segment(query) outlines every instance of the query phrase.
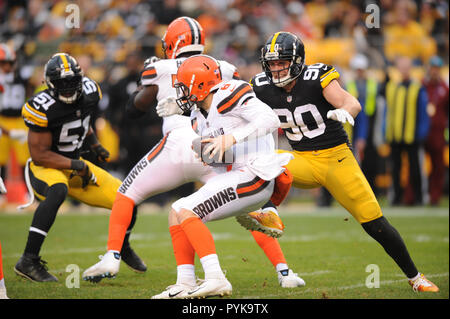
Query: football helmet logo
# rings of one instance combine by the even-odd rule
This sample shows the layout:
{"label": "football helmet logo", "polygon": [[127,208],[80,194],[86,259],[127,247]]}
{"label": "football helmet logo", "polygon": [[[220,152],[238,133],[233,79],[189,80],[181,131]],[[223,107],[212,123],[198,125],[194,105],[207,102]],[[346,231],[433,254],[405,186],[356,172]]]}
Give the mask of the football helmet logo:
{"label": "football helmet logo", "polygon": [[172,59],[177,58],[181,53],[192,52],[203,53],[205,42],[205,33],[202,27],[195,19],[188,17],[180,17],[170,23],[162,39],[162,45],[166,58]]}
{"label": "football helmet logo", "polygon": [[45,81],[49,89],[50,94],[62,102],[67,104],[71,104],[77,101],[81,97],[82,91],[82,81],[83,73],[77,61],[71,56],[65,53],[55,53],[46,64],[44,73],[45,77]]}
{"label": "football helmet logo", "polygon": [[[278,32],[270,36],[261,50],[261,56],[260,61],[262,65],[262,68],[266,75],[269,81],[279,87],[283,87],[298,77],[303,69],[305,54],[304,45],[298,37],[289,32]],[[291,62],[287,68],[275,71],[271,71],[269,64],[269,61],[276,61],[279,60],[285,60]],[[286,70],[290,71],[284,76],[280,75],[286,71]],[[274,72],[278,72],[277,76],[273,76]]]}
{"label": "football helmet logo", "polygon": [[198,102],[203,101],[208,95],[218,84],[222,82],[222,76],[219,63],[216,59],[206,55],[194,55],[183,62],[178,69],[176,77],[176,81],[174,85],[177,91],[177,103],[183,111],[188,111]]}
{"label": "football helmet logo", "polygon": [[0,62],[11,62],[11,63],[15,62],[16,59],[15,52],[7,45],[3,43],[1,43],[0,46]]}

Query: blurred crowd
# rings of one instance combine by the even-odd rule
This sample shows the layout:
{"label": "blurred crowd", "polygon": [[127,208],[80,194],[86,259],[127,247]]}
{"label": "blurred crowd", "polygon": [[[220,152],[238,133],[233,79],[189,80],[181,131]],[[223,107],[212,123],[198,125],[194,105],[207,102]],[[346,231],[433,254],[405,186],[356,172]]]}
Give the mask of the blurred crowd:
{"label": "blurred crowd", "polygon": [[[398,143],[387,140],[384,134],[389,115],[383,110],[366,114],[359,127],[347,128],[355,148],[355,152],[378,195],[389,195],[387,190],[394,187],[391,203],[438,203],[442,193],[448,191],[448,116],[449,10],[447,1],[433,0],[330,1],[318,0],[247,1],[243,0],[83,0],[74,1],[44,0],[0,0],[0,41],[12,48],[16,55],[16,68],[29,94],[42,88],[43,66],[54,52],[66,52],[77,58],[86,75],[99,83],[103,93],[96,123],[97,133],[111,153],[112,161],[108,165],[119,177],[123,177],[132,167],[161,137],[161,121],[154,112],[139,120],[128,121],[123,115],[125,103],[136,87],[144,60],[152,55],[162,57],[161,39],[168,24],[177,17],[187,15],[197,19],[206,32],[206,53],[237,65],[243,79],[248,80],[255,74],[261,72],[259,60],[261,46],[272,33],[282,30],[297,34],[305,42],[307,64],[320,62],[334,65],[341,73],[341,84],[358,95],[363,105],[367,102],[364,81],[371,79],[376,82],[375,107],[388,103],[387,85],[391,79],[402,83],[407,78],[420,82],[426,92],[431,92],[424,103],[429,127],[414,141],[427,148],[426,155],[419,154],[419,166],[428,177],[436,175],[446,176],[437,195],[421,198],[417,192],[435,184],[422,181],[417,185],[416,176],[408,168],[415,164],[415,158],[402,155],[409,150],[402,149],[394,162],[389,160]],[[435,98],[437,81],[443,87],[447,86],[447,97]],[[433,150],[427,141],[430,131],[440,137]],[[447,124],[435,123],[434,118],[444,116]],[[167,194],[152,200],[162,203],[168,200]],[[327,203],[326,192],[318,197],[321,204]],[[171,193],[190,191],[190,185]],[[444,103],[445,112],[436,111]],[[404,189],[401,200],[398,193],[400,188]],[[373,160],[363,164],[364,158]],[[436,162],[436,157],[443,159]]]}

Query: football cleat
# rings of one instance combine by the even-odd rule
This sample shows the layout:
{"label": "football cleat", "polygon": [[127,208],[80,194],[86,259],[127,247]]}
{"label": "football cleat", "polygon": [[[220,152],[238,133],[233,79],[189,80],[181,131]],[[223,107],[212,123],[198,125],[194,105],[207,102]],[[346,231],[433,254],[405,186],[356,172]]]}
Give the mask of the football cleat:
{"label": "football cleat", "polygon": [[167,287],[162,293],[152,296],[151,299],[182,299],[189,298],[188,293],[188,291],[190,291],[195,288],[195,285],[190,285],[181,283],[172,285]]}
{"label": "football cleat", "polygon": [[82,276],[83,280],[98,283],[104,278],[115,278],[116,274],[119,272],[121,256],[118,252],[111,251],[107,251],[105,255],[99,257],[101,261],[92,266],[85,271]]}
{"label": "football cleat", "polygon": [[51,275],[47,270],[47,265],[46,267],[47,262],[41,259],[40,256],[33,257],[22,255],[18,262],[15,264],[14,270],[17,274],[34,282],[56,282],[59,280],[55,276]]}
{"label": "football cleat", "polygon": [[242,215],[236,216],[236,220],[245,228],[251,231],[258,231],[275,238],[278,238],[282,236],[284,228],[285,227],[280,217],[270,208],[265,208],[267,209],[257,211]]}
{"label": "football cleat", "polygon": [[187,296],[184,298],[203,298],[217,296],[228,296],[232,294],[232,286],[230,282],[225,278],[219,279],[214,278],[212,279],[206,279],[199,285],[193,288],[187,292]]}
{"label": "football cleat", "polygon": [[123,247],[121,251],[121,259],[135,272],[142,273],[146,272],[147,268],[146,264],[143,261],[134,251],[130,246],[126,246],[128,247]]}
{"label": "football cleat", "polygon": [[433,283],[427,279],[426,278],[423,274],[419,274],[421,275],[415,280],[409,280],[409,284],[412,286],[414,291],[417,292],[439,292],[439,288]]}
{"label": "football cleat", "polygon": [[294,273],[291,269],[287,269],[278,272],[278,281],[281,287],[286,288],[293,288],[305,286],[305,281],[301,278],[299,277],[297,273]]}

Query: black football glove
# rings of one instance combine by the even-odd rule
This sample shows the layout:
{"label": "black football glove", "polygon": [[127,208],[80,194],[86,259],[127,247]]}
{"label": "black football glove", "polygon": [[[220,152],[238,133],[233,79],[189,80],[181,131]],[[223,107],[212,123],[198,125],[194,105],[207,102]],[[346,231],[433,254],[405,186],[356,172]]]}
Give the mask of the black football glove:
{"label": "black football glove", "polygon": [[107,162],[109,161],[110,153],[100,144],[93,144],[95,145],[90,145],[90,148],[91,150],[99,161],[102,162]]}
{"label": "black football glove", "polygon": [[79,176],[82,180],[82,188],[83,188],[87,187],[90,183],[94,185],[98,186],[97,181],[97,179],[93,172],[90,170],[88,165],[82,161],[77,160],[73,160],[72,163],[77,162],[79,163],[72,164],[73,167],[77,167],[77,168],[81,166],[80,161],[84,164],[81,169],[74,169],[71,174],[70,177],[71,178],[75,176]]}

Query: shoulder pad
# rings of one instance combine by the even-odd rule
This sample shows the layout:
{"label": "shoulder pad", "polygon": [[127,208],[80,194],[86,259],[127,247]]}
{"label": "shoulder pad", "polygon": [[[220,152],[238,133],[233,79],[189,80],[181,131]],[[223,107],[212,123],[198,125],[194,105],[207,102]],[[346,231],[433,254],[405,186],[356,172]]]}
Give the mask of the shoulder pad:
{"label": "shoulder pad", "polygon": [[34,96],[22,106],[22,116],[26,124],[30,126],[35,126],[39,127],[44,128],[48,126],[47,112],[48,108],[57,101],[51,97],[47,90],[45,90],[40,92]]}
{"label": "shoulder pad", "polygon": [[265,73],[263,72],[260,73],[255,75],[249,82],[251,86],[255,89],[258,87],[270,84]]}
{"label": "shoulder pad", "polygon": [[332,66],[322,63],[317,63],[310,65],[306,66],[307,69],[303,72],[303,80],[318,80],[322,88],[324,88],[334,79],[338,79],[340,76],[339,72]]}
{"label": "shoulder pad", "polygon": [[224,114],[229,112],[239,105],[243,103],[250,97],[254,97],[254,93],[251,85],[247,82],[240,80],[233,80],[226,82],[220,87],[219,86],[220,102],[216,105],[217,109],[220,114]]}
{"label": "shoulder pad", "polygon": [[82,81],[83,87],[83,92],[87,95],[97,95],[99,100],[102,99],[102,92],[97,82],[87,77],[83,77]]}

